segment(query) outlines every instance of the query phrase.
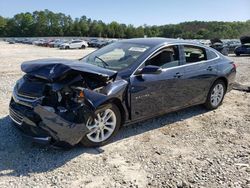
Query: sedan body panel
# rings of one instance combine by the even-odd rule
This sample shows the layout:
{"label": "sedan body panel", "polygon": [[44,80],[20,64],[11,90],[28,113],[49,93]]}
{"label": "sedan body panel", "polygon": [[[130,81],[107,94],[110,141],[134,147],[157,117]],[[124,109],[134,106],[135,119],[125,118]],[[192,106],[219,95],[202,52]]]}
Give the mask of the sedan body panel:
{"label": "sedan body panel", "polygon": [[216,62],[212,61],[210,62],[203,62],[195,64],[191,64],[184,67],[183,85],[184,85],[183,91],[185,92],[185,104],[188,105],[200,103],[204,101],[205,101],[208,92],[212,82],[217,78],[217,66]]}
{"label": "sedan body panel", "polygon": [[[211,87],[217,79],[222,79],[227,87],[227,91],[231,90],[235,79],[236,69],[234,64],[225,57],[211,48],[195,44],[181,40],[157,38],[151,39],[131,39],[113,43],[98,50],[78,61],[74,60],[50,59],[31,61],[23,63],[21,67],[22,71],[26,73],[17,83],[14,89],[9,108],[11,118],[25,133],[38,140],[56,143],[65,143],[72,146],[80,142],[83,137],[89,133],[87,126],[87,121],[91,118],[95,118],[97,109],[107,107],[111,103],[117,106],[121,115],[122,123],[129,124],[157,116],[163,114],[190,106],[204,103]],[[163,67],[144,63],[156,53],[163,51],[166,56],[163,62]],[[213,56],[209,57],[205,54],[197,54],[196,50],[187,53],[183,51],[185,45],[191,45],[203,50],[202,52],[210,51]],[[178,48],[167,48],[173,45]],[[202,58],[202,60],[195,60],[195,58]],[[177,50],[179,51],[171,51],[171,49]],[[98,58],[98,63],[94,61]],[[191,60],[188,64],[187,60]],[[92,61],[88,62],[90,58]]]}
{"label": "sedan body panel", "polygon": [[183,88],[183,84],[182,80],[178,77],[178,73],[180,76],[184,72],[179,68],[173,68],[175,69],[164,70],[159,74],[154,74],[152,75],[148,74],[142,75],[132,76],[130,81],[131,109],[132,119],[134,120],[142,118],[149,117],[172,110],[179,107],[183,105],[183,101],[185,97],[181,91],[181,88]]}

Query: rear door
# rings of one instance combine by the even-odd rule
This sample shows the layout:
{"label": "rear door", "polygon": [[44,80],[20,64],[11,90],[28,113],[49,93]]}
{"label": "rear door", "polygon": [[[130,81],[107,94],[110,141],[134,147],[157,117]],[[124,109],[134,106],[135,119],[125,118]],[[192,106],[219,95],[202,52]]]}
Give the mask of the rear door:
{"label": "rear door", "polygon": [[202,47],[191,45],[186,45],[182,46],[181,50],[184,55],[184,71],[183,82],[185,86],[183,92],[184,92],[186,97],[187,105],[191,105],[204,102],[210,88],[211,84],[217,76],[217,65],[218,55],[215,53],[209,50]]}

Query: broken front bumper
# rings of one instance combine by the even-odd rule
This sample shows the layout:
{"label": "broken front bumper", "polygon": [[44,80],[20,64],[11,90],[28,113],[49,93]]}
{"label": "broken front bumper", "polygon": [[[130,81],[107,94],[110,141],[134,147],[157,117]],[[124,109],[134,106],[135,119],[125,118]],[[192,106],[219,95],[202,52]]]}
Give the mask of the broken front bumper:
{"label": "broken front bumper", "polygon": [[[84,123],[77,123],[71,122],[65,119],[64,114],[55,111],[51,111],[50,108],[41,105],[41,99],[37,99],[26,98],[22,96],[18,96],[14,90],[9,107],[9,115],[10,117],[20,130],[21,129],[24,134],[31,138],[35,141],[41,143],[51,143],[55,144],[60,143],[60,144],[64,143],[68,145],[72,146],[80,142],[83,137],[84,136],[89,133],[89,131]],[[86,105],[83,104],[80,106],[84,121],[85,123],[89,116],[93,114],[92,110]],[[80,114],[76,114],[76,116]]]}

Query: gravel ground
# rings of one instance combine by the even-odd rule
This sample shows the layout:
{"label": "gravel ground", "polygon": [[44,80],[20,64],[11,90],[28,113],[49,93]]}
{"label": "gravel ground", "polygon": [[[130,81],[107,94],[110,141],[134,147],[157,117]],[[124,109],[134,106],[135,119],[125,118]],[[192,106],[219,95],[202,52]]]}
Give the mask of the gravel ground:
{"label": "gravel ground", "polygon": [[[123,128],[113,142],[106,146],[94,149],[87,149],[79,146],[67,151],[37,145],[24,138],[19,132],[12,127],[8,115],[8,104],[15,81],[21,76],[20,65],[22,61],[49,57],[80,58],[94,49],[78,50],[60,50],[16,44],[12,46],[0,41],[0,153],[0,187],[104,187],[200,187],[241,187],[250,188],[250,93],[233,90],[227,94],[223,105],[215,111],[206,111],[201,105],[165,115],[161,117]],[[239,57],[229,56],[238,66],[237,83],[250,86],[250,56]]]}

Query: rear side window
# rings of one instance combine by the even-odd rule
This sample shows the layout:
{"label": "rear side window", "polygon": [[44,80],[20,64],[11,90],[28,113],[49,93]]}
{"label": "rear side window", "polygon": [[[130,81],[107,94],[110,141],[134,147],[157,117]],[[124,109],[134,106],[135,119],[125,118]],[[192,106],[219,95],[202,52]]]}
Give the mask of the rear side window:
{"label": "rear side window", "polygon": [[206,49],[208,50],[206,50],[207,55],[207,59],[210,60],[217,58],[217,54],[211,50]]}
{"label": "rear side window", "polygon": [[194,63],[202,61],[207,60],[206,51],[205,49],[200,47],[194,46],[185,45],[184,47],[184,51],[185,55],[186,63]]}

